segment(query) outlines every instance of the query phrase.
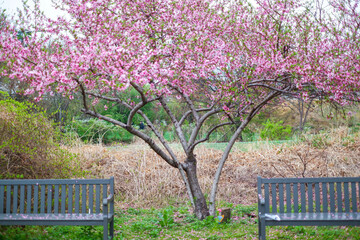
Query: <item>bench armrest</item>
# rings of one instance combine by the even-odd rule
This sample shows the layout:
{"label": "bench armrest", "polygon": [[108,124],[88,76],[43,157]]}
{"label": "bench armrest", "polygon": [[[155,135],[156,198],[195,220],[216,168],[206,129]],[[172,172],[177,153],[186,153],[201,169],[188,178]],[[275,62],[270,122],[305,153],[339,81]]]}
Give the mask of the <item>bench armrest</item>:
{"label": "bench armrest", "polygon": [[260,204],[261,205],[265,205],[265,200],[260,193],[258,196],[258,200]]}
{"label": "bench armrest", "polygon": [[112,202],[114,202],[114,195],[112,194],[110,194],[107,198],[103,200],[103,205],[105,206]]}
{"label": "bench armrest", "polygon": [[[103,213],[104,215],[108,215],[109,213],[111,214],[110,215],[114,214],[114,196],[115,195],[111,194],[105,199],[103,199]],[[110,206],[110,212],[109,211],[109,204]]]}
{"label": "bench armrest", "polygon": [[259,220],[261,215],[262,217],[265,213],[265,200],[261,194],[258,194],[258,206],[259,218]]}

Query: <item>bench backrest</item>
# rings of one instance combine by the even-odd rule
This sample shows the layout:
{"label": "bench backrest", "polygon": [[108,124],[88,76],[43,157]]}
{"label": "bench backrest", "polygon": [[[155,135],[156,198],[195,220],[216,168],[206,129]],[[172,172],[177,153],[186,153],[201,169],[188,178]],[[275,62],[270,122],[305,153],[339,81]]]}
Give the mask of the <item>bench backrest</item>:
{"label": "bench backrest", "polygon": [[360,212],[360,177],[330,178],[275,178],[269,179],[258,177],[258,192],[265,200],[265,213],[288,213],[293,212],[297,213],[302,212]]}
{"label": "bench backrest", "polygon": [[28,213],[60,213],[64,214],[75,213],[102,213],[102,201],[109,195],[114,193],[114,178],[112,177],[109,179],[60,179],[18,180],[0,180],[0,213],[17,213],[21,214]]}

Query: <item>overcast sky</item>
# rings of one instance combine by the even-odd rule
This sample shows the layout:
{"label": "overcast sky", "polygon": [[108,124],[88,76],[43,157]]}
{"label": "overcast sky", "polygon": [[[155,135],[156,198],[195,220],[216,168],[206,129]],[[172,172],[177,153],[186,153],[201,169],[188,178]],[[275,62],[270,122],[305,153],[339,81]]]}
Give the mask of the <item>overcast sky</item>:
{"label": "overcast sky", "polygon": [[[12,15],[17,12],[16,9],[18,8],[22,8],[22,1],[20,0],[0,0],[0,6],[2,9],[6,9],[6,13],[9,15]],[[52,1],[50,0],[40,0],[40,9],[48,16],[57,16],[56,11],[52,6]],[[31,5],[32,1],[30,0],[28,2],[29,5]]]}

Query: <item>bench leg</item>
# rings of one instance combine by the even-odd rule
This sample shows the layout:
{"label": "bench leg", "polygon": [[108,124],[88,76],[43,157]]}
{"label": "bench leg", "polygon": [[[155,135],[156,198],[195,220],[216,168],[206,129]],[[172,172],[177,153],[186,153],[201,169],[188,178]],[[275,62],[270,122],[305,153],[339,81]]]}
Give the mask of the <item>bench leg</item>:
{"label": "bench leg", "polygon": [[266,240],[266,232],[265,223],[265,219],[263,218],[259,218],[259,240]]}
{"label": "bench leg", "polygon": [[103,231],[103,240],[109,240],[108,237],[108,230],[109,226],[108,225],[108,221],[104,221],[103,228],[104,228]]}
{"label": "bench leg", "polygon": [[112,219],[112,221],[110,223],[110,231],[109,229],[110,234],[109,234],[111,239],[115,238],[114,237],[114,219]]}

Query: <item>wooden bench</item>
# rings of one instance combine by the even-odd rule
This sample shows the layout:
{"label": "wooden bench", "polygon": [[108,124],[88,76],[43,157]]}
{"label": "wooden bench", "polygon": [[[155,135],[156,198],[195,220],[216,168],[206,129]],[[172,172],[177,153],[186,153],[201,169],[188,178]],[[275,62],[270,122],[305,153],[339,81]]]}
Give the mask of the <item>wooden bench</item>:
{"label": "wooden bench", "polygon": [[330,178],[277,178],[269,179],[258,177],[258,211],[259,239],[266,239],[266,226],[286,226],[290,225],[295,226],[360,226],[360,177]]}
{"label": "wooden bench", "polygon": [[0,225],[97,225],[103,226],[103,239],[113,238],[114,234],[114,177],[108,179],[52,179],[30,180],[0,180]]}

